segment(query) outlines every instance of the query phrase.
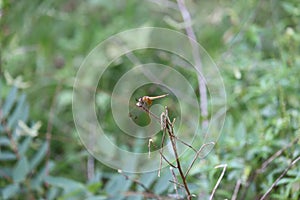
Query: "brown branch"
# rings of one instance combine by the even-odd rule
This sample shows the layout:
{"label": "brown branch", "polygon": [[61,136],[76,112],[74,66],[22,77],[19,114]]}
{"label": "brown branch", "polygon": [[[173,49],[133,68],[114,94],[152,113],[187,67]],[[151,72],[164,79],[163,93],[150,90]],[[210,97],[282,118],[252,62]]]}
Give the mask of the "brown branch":
{"label": "brown branch", "polygon": [[177,166],[177,168],[181,177],[185,190],[187,194],[187,199],[190,200],[191,200],[192,197],[187,184],[186,178],[184,175],[179,158],[177,150],[176,139],[174,136],[173,124],[171,123],[169,118],[168,115],[168,110],[166,106],[165,109],[166,125],[164,131],[167,131],[168,134],[171,142],[173,151],[175,158]]}
{"label": "brown branch", "polygon": [[[161,128],[163,129],[163,133],[164,135],[168,135],[170,139],[174,155],[176,163],[176,167],[168,161],[163,154],[162,150],[160,148],[159,152],[161,156],[161,160],[163,158],[171,167],[176,168],[179,172],[179,174],[183,183],[184,184],[182,184],[185,190],[187,197],[188,200],[192,200],[192,195],[189,190],[186,179],[186,177],[182,169],[177,149],[176,141],[178,140],[192,149],[197,153],[197,158],[199,154],[199,152],[197,151],[192,147],[188,144],[181,140],[180,140],[175,136],[174,131],[174,126],[173,128],[174,123],[170,119],[168,115],[168,109],[166,105],[165,107],[165,111],[162,113],[160,118],[154,114],[149,111],[149,109],[144,106],[141,106],[137,105],[138,107],[151,115],[161,123]],[[161,147],[163,147],[163,143],[165,139],[165,136],[163,136],[163,142],[161,143]],[[154,143],[151,144],[155,145]],[[201,148],[200,151],[201,153]]]}
{"label": "brown branch", "polygon": [[293,166],[300,160],[300,156],[298,156],[295,160],[294,158],[294,162],[293,160],[289,165],[276,180],[267,191],[260,199],[260,200],[264,200],[267,197],[271,191],[277,184],[287,173],[292,167]]}

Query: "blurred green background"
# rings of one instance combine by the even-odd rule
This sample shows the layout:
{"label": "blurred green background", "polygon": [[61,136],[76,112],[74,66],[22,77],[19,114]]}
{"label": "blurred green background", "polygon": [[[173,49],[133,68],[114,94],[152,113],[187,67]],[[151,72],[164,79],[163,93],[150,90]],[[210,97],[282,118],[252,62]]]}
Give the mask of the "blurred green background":
{"label": "blurred green background", "polygon": [[[72,114],[72,97],[73,85],[76,73],[87,54],[100,42],[114,34],[133,28],[153,26],[168,28],[185,33],[184,23],[176,1],[168,0],[111,0],[90,0],[84,1],[74,0],[60,1],[56,0],[30,1],[0,0],[1,33],[0,76],[0,193],[2,199],[147,199],[142,187],[93,159],[81,144],[77,136]],[[208,199],[221,173],[221,169],[213,169],[216,165],[227,164],[227,169],[215,195],[215,199],[259,199],[294,159],[300,156],[299,140],[300,130],[300,9],[298,0],[203,1],[188,0],[184,1],[192,19],[192,24],[198,41],[207,51],[218,66],[224,82],[227,94],[227,115],[222,134],[215,148],[206,158],[197,161],[187,180],[192,192],[200,199]],[[109,105],[111,86],[127,69],[132,60],[125,57],[111,64],[112,68],[100,82],[102,88],[97,93],[96,102],[99,107],[99,116],[110,118]],[[300,163],[296,163],[272,190],[268,199],[300,199]],[[170,172],[167,168],[162,173],[162,177],[158,178],[157,173],[129,174],[131,178],[139,180],[152,192],[163,197],[175,193]],[[164,52],[150,50],[134,52],[134,56],[143,63],[152,62],[175,66],[185,65]],[[106,128],[111,131],[112,140],[122,141],[119,135],[113,133],[117,129],[112,121],[105,121]],[[181,69],[198,91],[196,72]],[[282,149],[277,155],[264,169],[260,170],[271,156]],[[136,144],[123,144],[134,149]],[[153,92],[149,86],[144,92]],[[187,162],[183,156],[182,162]]]}

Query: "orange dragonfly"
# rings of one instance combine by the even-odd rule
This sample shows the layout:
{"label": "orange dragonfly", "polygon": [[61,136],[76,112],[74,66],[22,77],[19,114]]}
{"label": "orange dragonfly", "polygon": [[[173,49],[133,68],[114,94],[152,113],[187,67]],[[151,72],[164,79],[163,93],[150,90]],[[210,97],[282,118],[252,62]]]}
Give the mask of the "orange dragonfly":
{"label": "orange dragonfly", "polygon": [[144,106],[148,107],[152,105],[153,100],[159,99],[165,97],[169,95],[170,94],[163,94],[165,95],[153,96],[154,97],[146,96],[140,97],[137,101],[136,106],[140,107],[144,107]]}
{"label": "orange dragonfly", "polygon": [[[163,95],[155,96],[149,97],[151,96],[145,96],[141,97],[138,99],[135,100],[137,101],[135,105],[135,106],[146,111],[145,115],[140,112],[142,111],[137,111],[136,109],[132,109],[129,113],[129,117],[137,123],[137,124],[142,125],[146,125],[148,124],[150,119],[149,116],[150,115],[154,116],[156,118],[149,110],[149,108],[152,104],[154,100],[162,98],[167,96],[170,94],[165,94]],[[139,114],[139,118],[138,116]]]}

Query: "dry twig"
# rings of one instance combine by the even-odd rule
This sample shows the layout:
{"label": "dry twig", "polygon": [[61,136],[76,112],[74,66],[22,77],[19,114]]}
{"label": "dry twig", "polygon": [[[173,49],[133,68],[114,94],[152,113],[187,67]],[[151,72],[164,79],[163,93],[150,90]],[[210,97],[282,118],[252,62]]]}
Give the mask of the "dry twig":
{"label": "dry twig", "polygon": [[192,196],[189,190],[187,183],[186,178],[183,172],[179,158],[178,152],[177,150],[176,139],[174,136],[174,132],[173,125],[170,120],[168,114],[168,110],[166,106],[164,114],[165,120],[164,120],[166,124],[164,126],[164,132],[167,133],[170,139],[173,151],[175,158],[176,163],[176,167],[179,173],[185,189],[185,191],[187,195],[187,199],[190,200],[191,200]]}
{"label": "dry twig", "polygon": [[214,168],[219,168],[223,167],[222,173],[221,174],[214,188],[210,197],[210,200],[212,200],[217,188],[221,181],[225,173],[227,166],[227,164],[221,164],[223,165],[219,165]]}
{"label": "dry twig", "polygon": [[233,195],[231,199],[232,200],[236,200],[237,198],[238,192],[240,188],[241,184],[241,180],[239,179],[238,179],[235,187]]}

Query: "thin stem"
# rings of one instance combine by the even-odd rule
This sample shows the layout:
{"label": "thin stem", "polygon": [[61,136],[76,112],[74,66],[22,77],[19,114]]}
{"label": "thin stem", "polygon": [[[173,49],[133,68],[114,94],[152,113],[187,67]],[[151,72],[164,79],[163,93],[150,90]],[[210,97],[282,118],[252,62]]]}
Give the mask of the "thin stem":
{"label": "thin stem", "polygon": [[198,150],[193,160],[188,168],[188,169],[185,174],[185,178],[186,177],[194,164],[194,163],[197,159],[199,155],[202,151],[204,148],[205,147],[211,144],[212,145],[216,144],[213,142],[208,142],[210,143],[203,144],[199,150],[199,152]]}
{"label": "thin stem", "polygon": [[163,150],[165,138],[166,135],[164,130],[163,132],[162,140],[161,144],[161,148],[159,149],[160,155],[160,165],[158,175],[159,178],[160,176],[162,164]]}
{"label": "thin stem", "polygon": [[[168,160],[162,153],[160,150],[159,152],[161,156],[171,167],[176,168],[178,168],[174,165],[169,161]],[[153,143],[152,143],[155,148],[158,147]]]}
{"label": "thin stem", "polygon": [[215,168],[219,168],[223,167],[222,173],[221,174],[215,186],[209,199],[210,200],[212,200],[217,188],[221,181],[225,173],[227,166],[227,164],[223,164],[223,165],[216,166]]}
{"label": "thin stem", "polygon": [[231,199],[232,200],[236,200],[237,198],[238,192],[240,188],[241,182],[240,178],[239,180],[238,178],[234,191],[233,195]]}
{"label": "thin stem", "polygon": [[[196,153],[197,153],[197,150],[193,147],[179,138],[177,136],[173,135],[174,138],[183,144],[190,148]],[[172,126],[173,126],[173,125],[172,124]]]}
{"label": "thin stem", "polygon": [[144,106],[142,106],[137,108],[143,109],[145,112],[146,112],[152,116],[156,119],[160,121],[160,118],[153,113],[147,108]]}
{"label": "thin stem", "polygon": [[200,53],[197,42],[196,36],[194,32],[192,25],[191,27],[192,22],[190,14],[187,8],[186,8],[184,0],[177,0],[178,7],[181,13],[183,20],[188,26],[185,27],[186,33],[188,35],[190,43],[192,47],[192,51],[194,60],[196,66],[199,88],[200,97],[200,101],[201,115],[203,119],[202,126],[203,129],[206,129],[208,126],[208,119],[207,121],[208,113],[207,92],[205,81],[203,77],[201,76],[202,72],[202,62],[200,57]]}
{"label": "thin stem", "polygon": [[179,158],[176,145],[176,140],[174,136],[173,128],[172,123],[171,124],[167,114],[167,107],[166,109],[166,114],[167,122],[165,131],[166,130],[167,130],[169,135],[173,150],[174,154],[176,160],[177,168],[181,177],[185,190],[186,191],[188,200],[191,200],[191,194],[188,187],[185,176],[184,175]]}
{"label": "thin stem", "polygon": [[177,188],[177,186],[178,180],[172,167],[170,167],[170,170],[172,174],[173,179],[174,189],[176,193],[177,198],[179,198],[179,194]]}
{"label": "thin stem", "polygon": [[[165,112],[162,113],[161,118],[150,112],[149,109],[144,106],[137,106],[139,107],[151,115],[161,123],[165,123],[160,126],[163,127],[163,131],[165,135],[168,133],[171,143],[176,162],[176,166],[175,166],[168,161],[163,154],[161,150],[159,151],[161,156],[168,164],[174,168],[177,168],[179,172],[181,178],[187,195],[187,199],[190,200],[192,199],[192,196],[189,190],[187,183],[186,178],[182,169],[177,150],[176,140],[178,139],[175,135],[174,133],[173,124],[170,120],[168,114],[168,109],[169,108],[165,107]],[[193,150],[197,152],[196,150],[189,145],[185,143],[183,144],[185,144],[193,149]],[[182,140],[178,140],[178,141],[183,142]],[[165,140],[163,135],[163,141]],[[161,145],[162,145],[163,148],[163,142]]]}
{"label": "thin stem", "polygon": [[172,180],[169,180],[169,182],[177,185],[178,187],[183,188],[184,188],[184,185],[179,183]]}

